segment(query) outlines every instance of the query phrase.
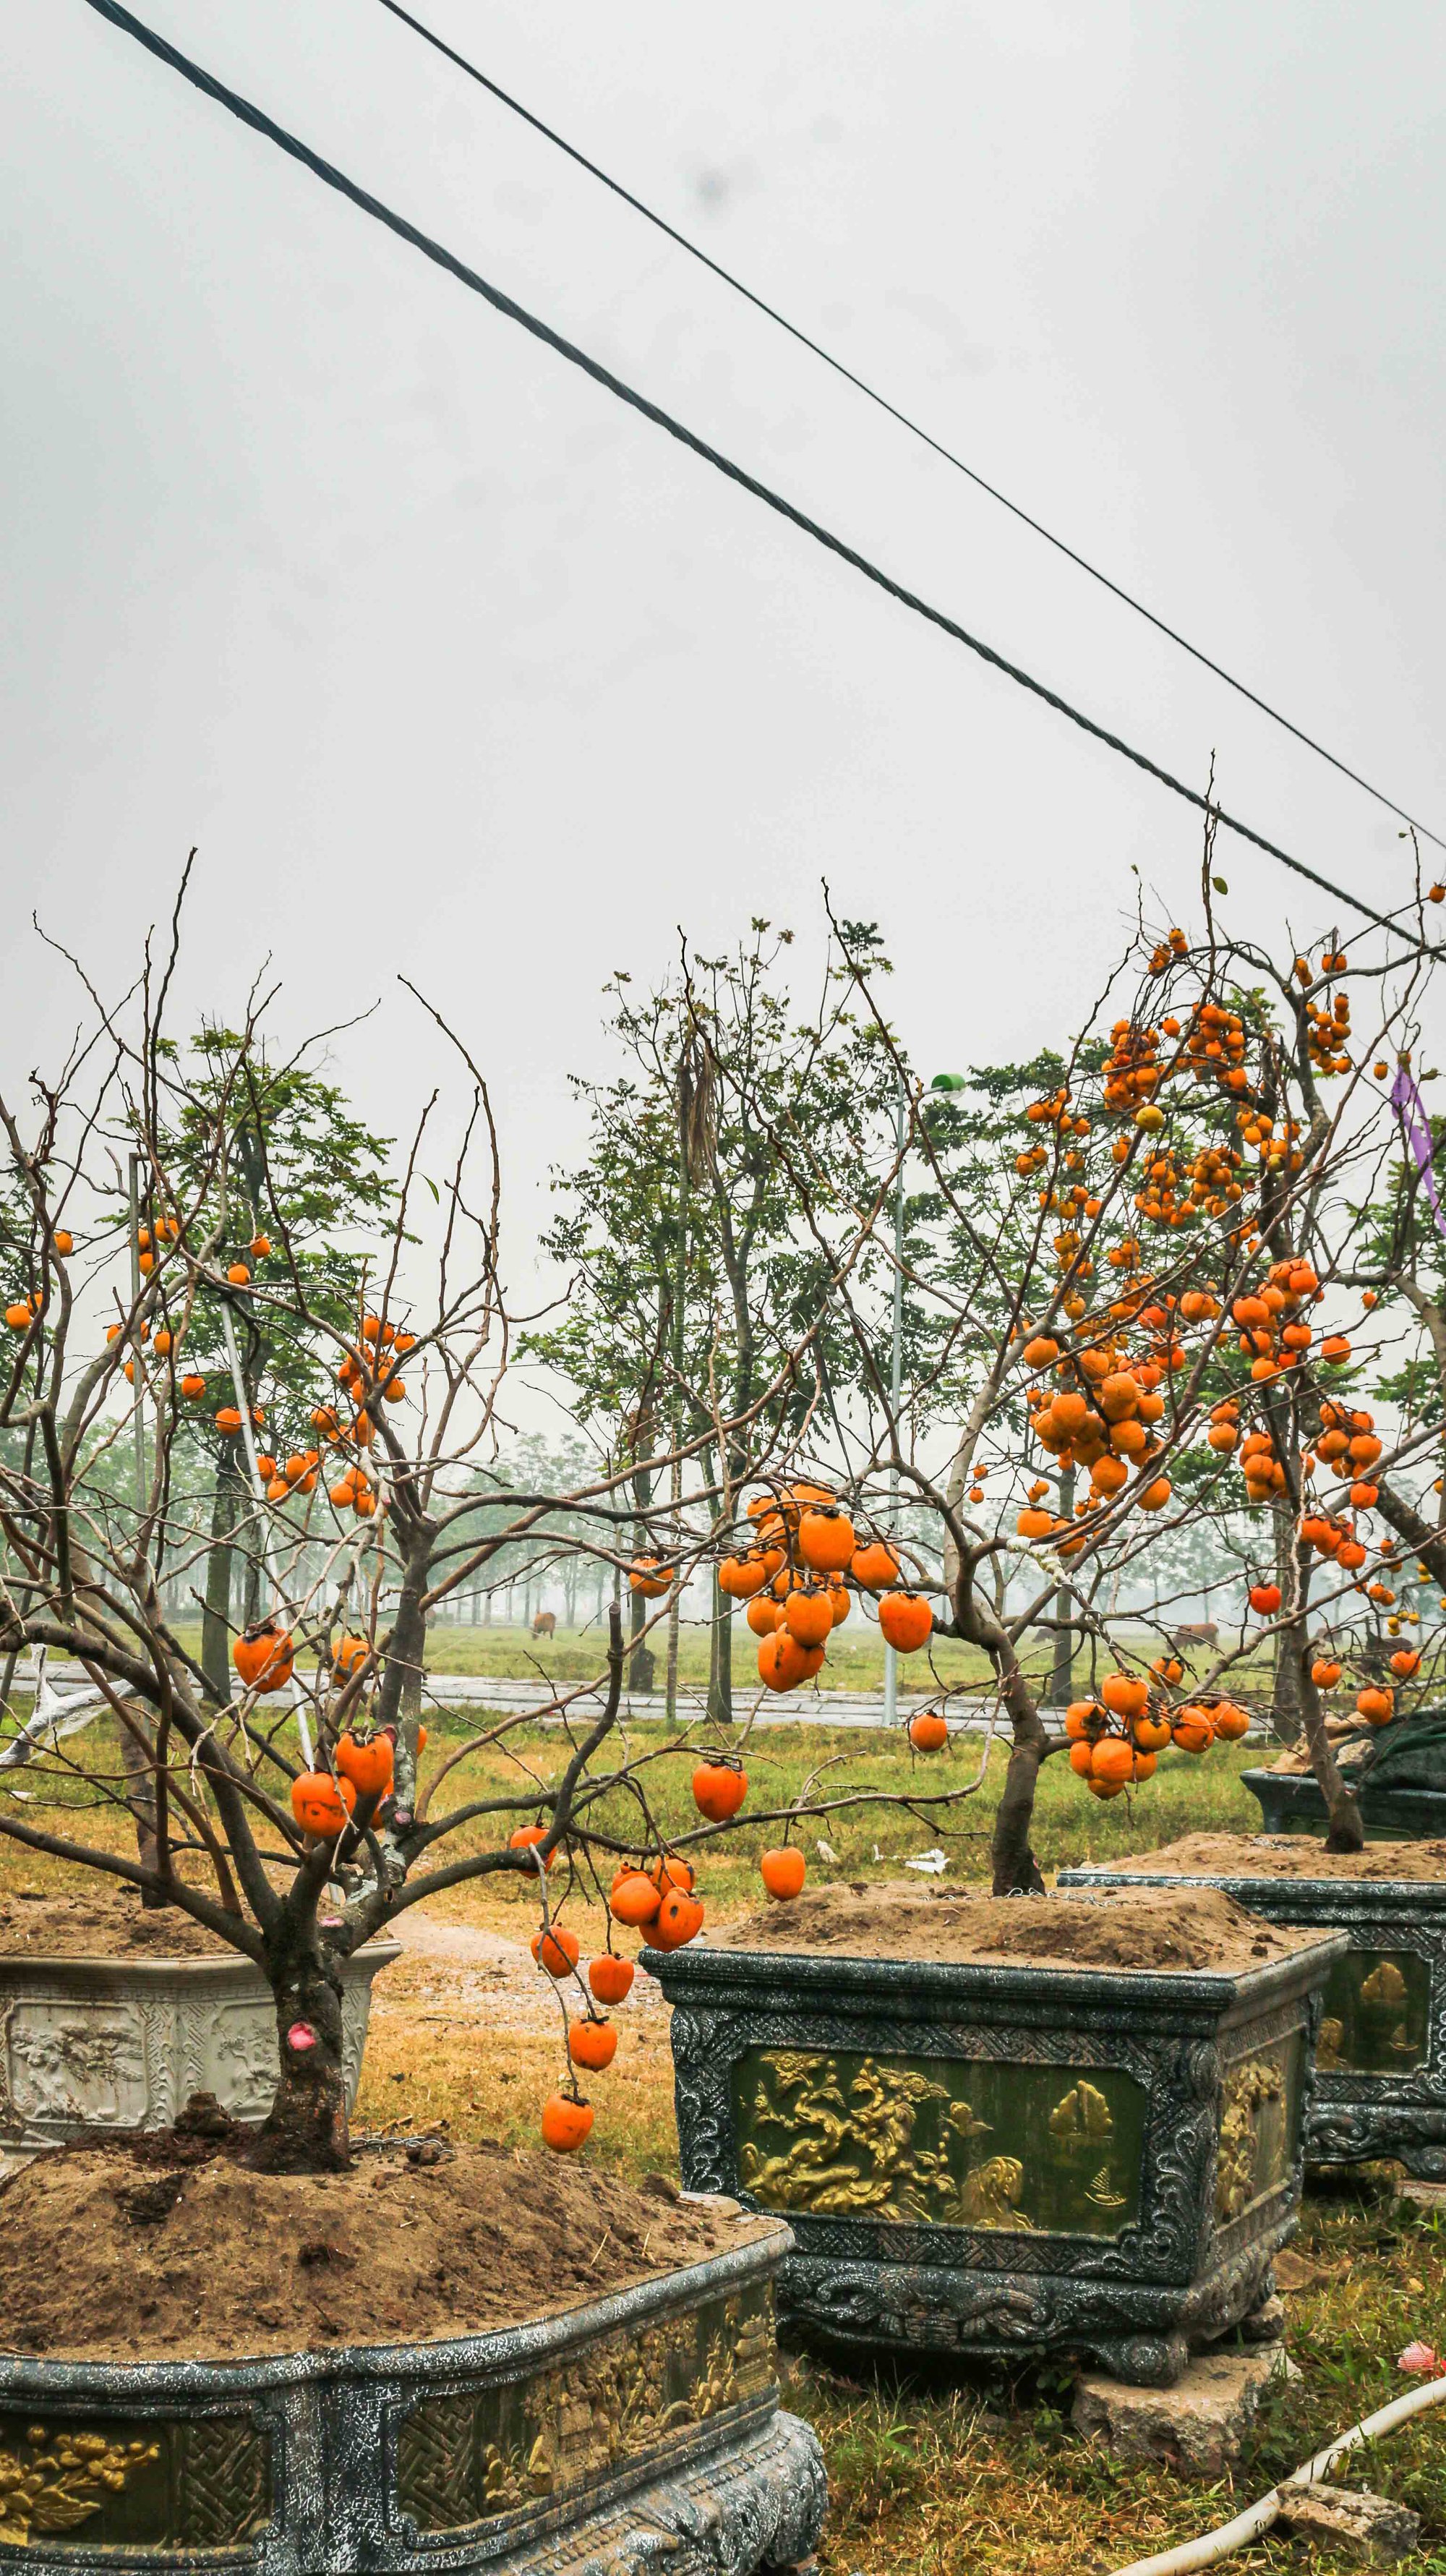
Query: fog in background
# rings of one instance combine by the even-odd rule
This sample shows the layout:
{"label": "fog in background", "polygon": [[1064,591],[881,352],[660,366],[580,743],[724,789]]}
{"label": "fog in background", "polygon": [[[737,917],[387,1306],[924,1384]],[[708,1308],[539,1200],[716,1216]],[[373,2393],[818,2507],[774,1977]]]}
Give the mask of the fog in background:
{"label": "fog in background", "polygon": [[[565,1074],[606,1070],[597,989],[621,965],[643,983],[669,969],[680,923],[704,949],[731,943],[758,913],[797,927],[803,990],[816,969],[821,878],[845,914],[879,919],[898,964],[891,1005],[924,1073],[1034,1050],[1085,1011],[1143,890],[1153,919],[1190,918],[1199,819],[781,523],[181,83],[77,0],[9,6],[1,118],[7,241],[0,467],[6,522],[7,946],[0,1057],[9,1087],[69,1029],[75,988],[25,931],[31,906],[113,989],[199,844],[180,1016],[236,1011],[265,952],[285,978],[285,1037],[383,998],[379,1016],[334,1043],[335,1073],[379,1127],[403,1125],[444,1067],[435,1034],[394,978],[405,972],[456,1022],[490,1076],[508,1165],[509,1275],[529,1294],[548,1163],[581,1141]],[[652,0],[422,0],[437,28],[1025,504],[1443,832],[1440,747],[1442,18],[1424,6],[1012,0],[807,0],[709,13]],[[140,15],[502,286],[911,585],[1198,785],[1214,751],[1225,804],[1378,904],[1402,899],[1409,873],[1395,823],[1129,615],[365,0],[141,0]],[[1275,864],[1221,838],[1233,918],[1264,933],[1324,928],[1328,908]]]}

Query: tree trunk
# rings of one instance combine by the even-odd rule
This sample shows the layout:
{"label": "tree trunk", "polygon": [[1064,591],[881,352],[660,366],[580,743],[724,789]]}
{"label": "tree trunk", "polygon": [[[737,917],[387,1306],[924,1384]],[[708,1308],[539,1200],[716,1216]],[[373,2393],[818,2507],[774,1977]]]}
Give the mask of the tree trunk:
{"label": "tree trunk", "polygon": [[425,1554],[405,1569],[378,1703],[377,1723],[396,1726],[396,1792],[399,1813],[410,1811],[414,1805],[417,1726],[420,1718],[425,1661],[426,1621],[422,1605],[429,1563]]}
{"label": "tree trunk", "polygon": [[1039,1771],[1047,1740],[1039,1727],[1037,1741],[1033,1733],[1017,1734],[1010,1753],[1005,1785],[998,1808],[992,1842],[992,1891],[995,1896],[1045,1893],[1045,1884],[1030,1844],[1030,1829]]}
{"label": "tree trunk", "polygon": [[214,1492],[202,1627],[201,1665],[210,1691],[223,1706],[229,1702],[232,1674],[230,1617],[233,1532],[237,1522],[240,1497],[244,1490],[237,1466],[237,1443],[226,1439],[219,1454]]}
{"label": "tree trunk", "polygon": [[[1283,1629],[1275,1639],[1272,1721],[1273,1735],[1284,1744],[1298,1741],[1303,1721],[1300,1684],[1301,1660],[1296,1641],[1298,1632]],[[1287,1604],[1298,1598],[1303,1608],[1309,1580],[1309,1562],[1301,1569],[1299,1559],[1308,1553],[1297,1548],[1293,1513],[1278,1509],[1273,1512],[1276,1580]],[[1295,1588],[1297,1581],[1301,1587],[1298,1597]]]}
{"label": "tree trunk", "polygon": [[1314,1775],[1327,1808],[1328,1824],[1325,1846],[1327,1852],[1355,1852],[1364,1849],[1365,1838],[1359,1807],[1352,1791],[1346,1785],[1327,1737],[1318,1692],[1310,1673],[1311,1651],[1303,1626],[1293,1633],[1297,1692]]}
{"label": "tree trunk", "polygon": [[[143,1730],[146,1742],[142,1745],[127,1726],[117,1721],[127,1804],[134,1822],[138,1859],[143,1869],[158,1874],[160,1857],[156,1829],[157,1815],[153,1758],[148,1758],[146,1746],[154,1744],[153,1730],[139,1701],[126,1704],[133,1723]],[[168,1906],[172,1900],[148,1888],[141,1891],[142,1910],[159,1910]]]}
{"label": "tree trunk", "polygon": [[712,1576],[712,1618],[710,1644],[710,1671],[707,1714],[711,1723],[722,1728],[733,1724],[732,1667],[733,1630],[730,1599],[719,1587],[716,1567]]}
{"label": "tree trunk", "polygon": [[243,1625],[249,1627],[260,1619],[262,1603],[262,1566],[259,1554],[254,1548],[246,1554],[243,1567]]}
{"label": "tree trunk", "polygon": [[273,2105],[244,2159],[256,2170],[289,2173],[325,2173],[345,2170],[351,2164],[342,2041],[342,1989],[339,1968],[323,1959],[313,1922],[281,1927],[268,1963],[277,2016],[280,2076]]}
{"label": "tree trunk", "polygon": [[[629,1591],[630,1653],[627,1682],[630,1694],[651,1692],[654,1676],[654,1657],[651,1649],[639,1642],[647,1620],[648,1604],[641,1592]],[[644,1518],[651,1502],[652,1480],[650,1475],[639,1473],[632,1477],[634,1506],[638,1516],[634,1534],[634,1553],[639,1556],[647,1551],[647,1536]]]}

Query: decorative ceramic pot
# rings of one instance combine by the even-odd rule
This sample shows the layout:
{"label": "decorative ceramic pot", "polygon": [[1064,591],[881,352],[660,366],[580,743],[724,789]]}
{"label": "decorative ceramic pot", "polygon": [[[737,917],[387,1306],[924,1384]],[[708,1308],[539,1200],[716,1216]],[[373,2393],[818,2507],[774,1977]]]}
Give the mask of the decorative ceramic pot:
{"label": "decorative ceramic pot", "polygon": [[1327,1975],[1346,1945],[1339,1933],[1249,1973],[1136,1973],[1110,1968],[992,1965],[691,1947],[642,1957],[674,2006],[672,2040],[684,2182],[786,2214],[798,2241],[780,2276],[780,2312],[802,2337],[840,2344],[1007,2354],[1068,2349],[1138,2383],[1173,2384],[1193,2346],[1251,2318],[1272,2295],[1271,2259],[1297,2226],[1314,2037]]}
{"label": "decorative ceramic pot", "polygon": [[[1368,1841],[1446,1838],[1446,1790],[1382,1784],[1372,1787],[1367,1781],[1356,1792],[1364,1828]],[[1307,1774],[1280,1773],[1269,1769],[1252,1769],[1241,1774],[1241,1783],[1258,1801],[1265,1833],[1297,1833],[1323,1837],[1327,1821],[1326,1805],[1315,1779]]]}
{"label": "decorative ceramic pot", "polygon": [[[206,2091],[239,2120],[261,2120],[270,2107],[277,2080],[277,2024],[272,1993],[250,1959],[235,1953],[171,1959],[0,1954],[0,2150],[29,2152],[61,2144],[85,2128],[169,2127],[193,2092]],[[401,1953],[399,1942],[366,1943],[343,1967],[343,2046],[349,2103],[357,2093],[374,1976]]]}
{"label": "decorative ceramic pot", "polygon": [[495,2576],[742,2576],[807,2566],[822,2523],[826,2481],[813,2432],[777,2406],[772,2277],[792,2238],[782,2225],[722,2253],[557,2317],[460,2339],[412,2346],[344,2348],[240,2363],[111,2364],[0,2357],[0,2568],[31,2576],[192,2576],[200,2566],[272,2576],[363,2576],[363,2571],[495,2571]]}
{"label": "decorative ceramic pot", "polygon": [[1128,1871],[1093,1868],[1060,1873],[1060,1887],[1092,1888],[1187,1885],[1215,1887],[1272,1923],[1345,1934],[1349,1947],[1328,1975],[1317,2051],[1316,2085],[1308,2116],[1306,2153],[1312,2164],[1339,2165],[1380,2158],[1398,2160],[1417,2179],[1446,2180],[1446,1884],[1436,1881],[1262,1875],[1154,1872],[1148,1856]]}

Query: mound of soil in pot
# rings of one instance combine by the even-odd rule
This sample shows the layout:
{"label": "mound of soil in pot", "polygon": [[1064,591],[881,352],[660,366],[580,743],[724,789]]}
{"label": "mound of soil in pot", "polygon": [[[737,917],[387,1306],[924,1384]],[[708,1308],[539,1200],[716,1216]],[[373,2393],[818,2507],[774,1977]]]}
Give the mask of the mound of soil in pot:
{"label": "mound of soil in pot", "polygon": [[860,1893],[831,1886],[749,1917],[729,1934],[728,1946],[772,1952],[826,1953],[955,1963],[1012,1964],[1033,1961],[1063,1968],[1094,1967],[1176,1973],[1195,1969],[1238,1974],[1291,1955],[1320,1935],[1264,1924],[1218,1890],[1203,1889],[1120,1891],[1002,1899],[967,1892],[936,1896],[885,1886]]}
{"label": "mound of soil in pot", "polygon": [[1152,1852],[1123,1857],[1108,1866],[1121,1870],[1222,1876],[1354,1880],[1446,1881],[1446,1841],[1381,1842],[1356,1853],[1329,1853],[1311,1836],[1192,1834]]}
{"label": "mound of soil in pot", "polygon": [[218,2152],[198,2162],[185,2141],[152,2136],[141,2147],[59,2152],[38,2158],[0,2191],[5,2261],[0,2345],[57,2358],[233,2360],[338,2345],[381,2345],[453,2338],[565,2310],[737,2245],[769,2225],[684,2201],[664,2177],[638,2187],[580,2164],[481,2145],[456,2147],[434,2163],[411,2163],[401,2149],[363,2153],[350,2173],[327,2177],[257,2175]]}
{"label": "mound of soil in pot", "polygon": [[135,1958],[237,1957],[241,1955],[178,1907],[143,1909],[138,1893],[113,1894],[99,1886],[73,1894],[61,1892],[30,1896],[10,1892],[0,1900],[0,1956]]}
{"label": "mound of soil in pot", "polygon": [[13,1893],[0,1898],[0,1960],[17,1957],[134,1960],[209,1959],[245,1960],[248,1956],[176,1906],[152,1909],[142,1907],[138,1893],[100,1888],[74,1893],[49,1893],[34,1897]]}

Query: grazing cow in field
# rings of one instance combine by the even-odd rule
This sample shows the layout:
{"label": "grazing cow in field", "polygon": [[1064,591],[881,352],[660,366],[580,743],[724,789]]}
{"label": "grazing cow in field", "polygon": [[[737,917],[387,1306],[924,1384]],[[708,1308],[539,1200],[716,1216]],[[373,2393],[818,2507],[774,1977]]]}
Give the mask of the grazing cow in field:
{"label": "grazing cow in field", "polygon": [[534,1616],[531,1632],[533,1639],[545,1638],[552,1639],[555,1635],[557,1622],[555,1612],[540,1610]]}
{"label": "grazing cow in field", "polygon": [[1219,1631],[1216,1623],[1208,1621],[1199,1623],[1184,1624],[1171,1633],[1170,1646],[1178,1653],[1188,1653],[1194,1647],[1212,1648],[1218,1643]]}

